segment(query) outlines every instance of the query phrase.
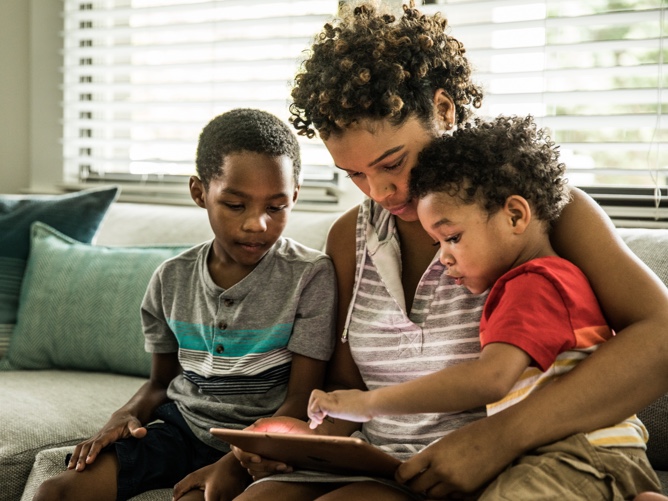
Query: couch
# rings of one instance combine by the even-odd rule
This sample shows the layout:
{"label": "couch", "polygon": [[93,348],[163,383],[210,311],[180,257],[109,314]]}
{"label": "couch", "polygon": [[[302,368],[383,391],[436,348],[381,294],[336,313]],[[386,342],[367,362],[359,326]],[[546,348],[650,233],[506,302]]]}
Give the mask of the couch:
{"label": "couch", "polygon": [[[205,211],[195,207],[121,203],[113,202],[104,216],[93,244],[78,242],[41,223],[32,226],[32,249],[21,292],[15,335],[25,336],[25,368],[4,367],[0,374],[0,501],[29,501],[42,481],[65,468],[64,457],[73,445],[95,433],[106,421],[112,412],[126,402],[147,377],[151,357],[143,353],[138,321],[138,305],[123,303],[124,296],[132,296],[134,303],[140,300],[143,284],[150,276],[150,268],[186,247],[212,237]],[[628,245],[668,284],[668,230],[619,229]],[[664,397],[642,412],[641,416],[650,430],[649,455],[668,492],[668,398]],[[285,234],[314,248],[323,248],[327,232],[339,213],[294,211]],[[171,489],[142,493],[135,501],[171,500]],[[68,322],[75,316],[77,325],[68,326],[67,333],[46,341],[52,329],[58,330],[59,322]],[[33,326],[41,334],[31,338],[21,326],[38,315],[41,323]],[[32,298],[30,289],[36,284],[49,291],[45,297]],[[139,283],[133,290],[124,290],[121,286],[127,281]],[[69,264],[56,270],[57,260],[70,260]],[[80,271],[88,261],[96,263],[98,267]],[[70,279],[79,281],[75,291],[66,284]],[[13,337],[10,353],[21,354],[20,343],[15,351]],[[102,261],[108,269],[102,274],[98,268]],[[106,311],[120,308],[121,314]],[[42,313],[35,316],[35,307]]]}

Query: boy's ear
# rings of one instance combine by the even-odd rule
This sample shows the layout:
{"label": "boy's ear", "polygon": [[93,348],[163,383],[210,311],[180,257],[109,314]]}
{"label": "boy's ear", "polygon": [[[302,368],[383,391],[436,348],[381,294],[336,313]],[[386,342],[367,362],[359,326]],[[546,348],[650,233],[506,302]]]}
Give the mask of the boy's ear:
{"label": "boy's ear", "polygon": [[297,202],[298,197],[301,186],[300,184],[297,184],[294,190],[293,198],[292,200],[293,204]]}
{"label": "boy's ear", "polygon": [[189,182],[189,186],[191,197],[196,204],[202,208],[206,208],[205,201],[205,190],[203,184],[200,179],[196,176],[191,176]]}
{"label": "boy's ear", "polygon": [[531,207],[526,199],[518,195],[511,195],[506,200],[503,210],[511,227],[514,234],[522,234],[528,226],[532,218]]}
{"label": "boy's ear", "polygon": [[435,113],[434,118],[437,124],[439,130],[449,130],[453,128],[456,122],[456,108],[452,99],[444,89],[440,88],[435,91],[434,98]]}

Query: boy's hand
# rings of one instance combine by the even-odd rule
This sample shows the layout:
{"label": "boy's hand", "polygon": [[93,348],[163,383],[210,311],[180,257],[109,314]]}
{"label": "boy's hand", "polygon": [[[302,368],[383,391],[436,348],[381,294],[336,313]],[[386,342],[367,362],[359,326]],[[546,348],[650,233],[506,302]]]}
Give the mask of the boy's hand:
{"label": "boy's hand", "polygon": [[[255,454],[244,451],[238,447],[232,446],[232,451],[242,466],[254,480],[257,480],[278,473],[287,473],[293,471],[292,468],[284,463],[267,459]],[[313,433],[305,422],[298,419],[286,416],[277,416],[279,417],[262,418],[245,429],[249,431],[262,431],[278,433],[304,433],[311,434]]]}
{"label": "boy's hand", "polygon": [[136,417],[128,414],[116,414],[116,412],[103,428],[93,437],[85,441],[80,443],[76,446],[68,464],[68,469],[73,469],[77,471],[83,471],[86,466],[94,462],[100,452],[110,444],[122,438],[127,438],[131,436],[138,438],[143,438],[147,433],[146,429]]}
{"label": "boy's hand", "polygon": [[354,422],[366,422],[372,419],[373,415],[371,414],[369,401],[370,397],[370,392],[355,390],[339,390],[327,393],[317,389],[312,391],[308,406],[308,413],[310,420],[309,426],[314,429],[323,422],[326,416],[330,416]]}
{"label": "boy's hand", "polygon": [[232,500],[244,491],[250,482],[250,478],[246,471],[241,466],[232,453],[229,453],[215,463],[202,468],[188,475],[174,486],[173,500],[177,500],[190,491],[197,489],[203,491],[205,501],[222,500]]}

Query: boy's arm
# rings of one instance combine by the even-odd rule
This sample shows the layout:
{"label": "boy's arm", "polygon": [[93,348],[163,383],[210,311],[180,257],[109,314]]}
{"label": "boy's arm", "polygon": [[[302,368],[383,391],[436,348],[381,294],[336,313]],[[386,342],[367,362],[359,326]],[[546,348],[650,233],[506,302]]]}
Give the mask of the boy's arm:
{"label": "boy's arm", "polygon": [[181,367],[176,353],[157,354],[153,353],[152,358],[151,374],[149,379],[126,404],[113,413],[110,419],[96,435],[76,446],[68,465],[68,469],[84,470],[86,466],[94,461],[102,449],[119,439],[131,436],[142,438],[147,433],[143,425],[149,422],[156,408],[166,400],[167,388],[172,380],[181,372]]}
{"label": "boy's arm", "polygon": [[[247,429],[257,431],[268,431],[282,433],[308,433],[308,427],[304,421],[307,416],[307,406],[309,397],[313,388],[319,388],[323,385],[326,367],[326,362],[293,353],[292,365],[286,398],[281,406],[277,409],[272,418],[258,420]],[[236,447],[232,447],[233,452],[243,468],[247,469],[250,476],[255,480],[275,473],[292,471],[289,466],[281,462],[266,459],[256,454],[246,452]]]}
{"label": "boy's arm", "polygon": [[307,414],[306,410],[311,391],[315,388],[321,388],[324,382],[326,366],[326,362],[301,355],[293,353],[291,370],[286,397],[283,403],[274,414],[274,416],[288,416],[303,420],[307,418]]}
{"label": "boy's arm", "polygon": [[500,400],[507,394],[531,362],[529,355],[521,349],[506,343],[491,343],[483,349],[479,359],[454,365],[428,375],[407,382],[370,391],[350,390],[341,390],[328,393],[316,391],[311,398],[308,410],[312,428],[321,423],[325,416],[332,416],[351,421],[365,422],[377,416],[422,413],[434,413],[453,412],[471,409]]}

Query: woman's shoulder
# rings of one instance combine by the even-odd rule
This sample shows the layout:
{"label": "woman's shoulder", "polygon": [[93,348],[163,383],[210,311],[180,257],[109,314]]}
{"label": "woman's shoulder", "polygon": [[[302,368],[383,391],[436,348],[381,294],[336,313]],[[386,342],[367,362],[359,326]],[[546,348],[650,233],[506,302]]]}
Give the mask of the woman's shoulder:
{"label": "woman's shoulder", "polygon": [[354,232],[356,227],[358,215],[360,209],[360,205],[355,205],[357,206],[352,207],[346,211],[339,217],[333,223],[329,233],[330,235],[334,232],[341,233],[348,233],[352,230]]}
{"label": "woman's shoulder", "polygon": [[357,222],[360,206],[358,205],[351,208],[341,215],[332,225],[329,231],[327,239],[326,253],[333,258],[343,254],[354,255],[355,251],[356,233]]}

